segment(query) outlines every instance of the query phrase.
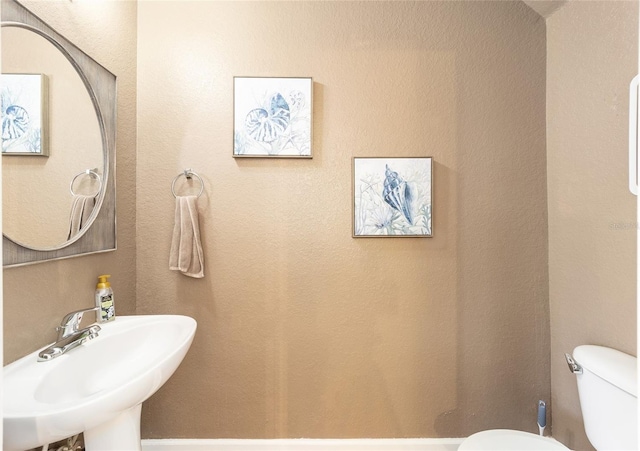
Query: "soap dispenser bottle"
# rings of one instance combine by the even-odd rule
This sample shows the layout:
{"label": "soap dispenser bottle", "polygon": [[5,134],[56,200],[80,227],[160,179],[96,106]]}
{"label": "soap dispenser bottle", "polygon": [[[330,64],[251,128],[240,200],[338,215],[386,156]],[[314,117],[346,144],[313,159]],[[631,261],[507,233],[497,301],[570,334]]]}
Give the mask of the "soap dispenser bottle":
{"label": "soap dispenser bottle", "polygon": [[96,287],[95,298],[96,305],[99,309],[100,315],[100,322],[106,322],[115,319],[115,308],[113,291],[110,284],[107,279],[112,276],[108,275],[100,275],[98,278],[98,282]]}

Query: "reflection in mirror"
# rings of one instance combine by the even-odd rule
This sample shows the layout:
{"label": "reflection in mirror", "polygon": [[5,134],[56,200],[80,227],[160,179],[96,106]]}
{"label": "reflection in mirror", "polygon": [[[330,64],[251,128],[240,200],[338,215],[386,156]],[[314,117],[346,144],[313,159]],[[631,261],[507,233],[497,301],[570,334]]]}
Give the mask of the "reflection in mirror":
{"label": "reflection in mirror", "polygon": [[[42,150],[42,155],[20,155],[24,150],[11,154],[3,153],[3,267],[12,267],[116,249],[115,198],[116,76],[54,30],[15,0],[1,0],[3,73],[41,74],[48,84],[47,103],[41,108],[49,113],[47,152]],[[37,150],[37,126],[27,134],[30,140],[26,152]],[[3,143],[14,147],[12,141]]]}
{"label": "reflection in mirror", "polygon": [[[98,177],[85,175],[85,170],[92,169],[99,175],[104,173],[101,133],[93,104],[84,83],[68,59],[49,41],[33,31],[13,26],[2,26],[2,73],[23,74],[44,74],[48,82],[47,102],[49,111],[49,158],[30,155],[3,155],[2,167],[3,193],[3,233],[15,242],[33,249],[43,249],[59,247],[88,225],[95,201],[94,195],[100,188]],[[3,106],[10,104],[7,90],[2,88]]]}

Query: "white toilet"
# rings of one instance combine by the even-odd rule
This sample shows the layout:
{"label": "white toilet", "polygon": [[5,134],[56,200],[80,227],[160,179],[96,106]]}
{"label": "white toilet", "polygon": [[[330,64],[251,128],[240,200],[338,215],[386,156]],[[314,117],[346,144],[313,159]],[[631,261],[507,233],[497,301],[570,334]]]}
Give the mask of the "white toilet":
{"label": "white toilet", "polygon": [[[637,358],[607,347],[588,345],[575,347],[573,358],[567,354],[566,358],[570,368],[577,376],[577,383],[585,431],[590,442],[598,450],[638,450],[637,399]],[[555,440],[530,433],[511,430],[490,430],[473,434],[463,441],[457,451],[484,450],[488,451],[509,450],[565,450],[569,449]]]}

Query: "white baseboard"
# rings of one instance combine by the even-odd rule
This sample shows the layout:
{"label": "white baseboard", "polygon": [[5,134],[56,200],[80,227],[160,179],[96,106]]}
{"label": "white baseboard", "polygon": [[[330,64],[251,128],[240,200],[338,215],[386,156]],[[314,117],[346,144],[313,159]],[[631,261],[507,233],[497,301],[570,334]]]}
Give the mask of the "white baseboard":
{"label": "white baseboard", "polygon": [[152,439],[142,440],[142,451],[456,451],[463,439],[459,438],[443,439],[435,438],[433,439],[274,439],[270,440],[250,439]]}

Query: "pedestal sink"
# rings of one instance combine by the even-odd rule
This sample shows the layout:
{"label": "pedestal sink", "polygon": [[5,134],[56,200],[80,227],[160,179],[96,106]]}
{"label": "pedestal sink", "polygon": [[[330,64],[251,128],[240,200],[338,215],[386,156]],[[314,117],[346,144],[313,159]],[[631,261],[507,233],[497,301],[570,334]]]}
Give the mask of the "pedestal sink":
{"label": "pedestal sink", "polygon": [[177,315],[151,315],[147,316],[122,316],[102,325],[98,337],[50,361],[37,362],[38,350],[4,367],[3,374],[3,451],[20,451],[54,442],[84,431],[86,451],[140,450],[140,420],[141,404],[155,392],[168,380],[184,358],[192,342],[196,328],[196,321],[190,317]]}

